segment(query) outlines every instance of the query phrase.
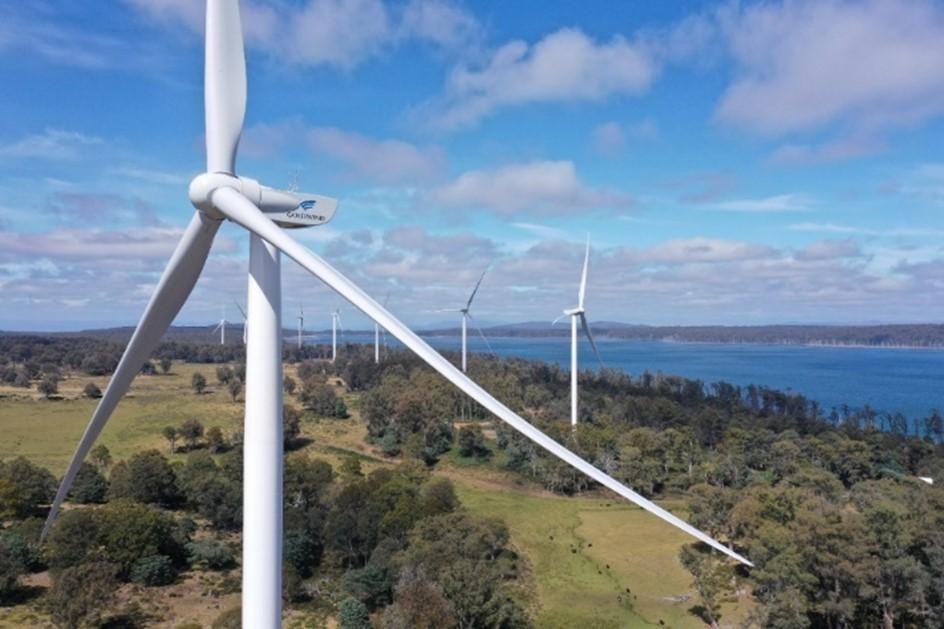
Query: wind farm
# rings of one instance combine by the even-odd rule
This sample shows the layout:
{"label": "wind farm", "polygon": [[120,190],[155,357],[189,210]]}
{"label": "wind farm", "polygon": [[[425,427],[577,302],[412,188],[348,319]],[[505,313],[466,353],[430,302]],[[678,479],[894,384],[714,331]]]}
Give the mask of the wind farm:
{"label": "wind farm", "polygon": [[[942,326],[928,318],[942,299],[934,191],[940,178],[933,129],[939,121],[935,60],[944,32],[941,8],[918,0],[886,4],[755,3],[612,7],[608,16],[556,2],[537,19],[519,6],[486,7],[449,0],[131,2],[89,6],[0,7],[0,59],[12,91],[0,123],[0,296],[0,626],[308,627],[768,627],[935,626],[943,621],[944,440]],[[851,57],[872,72],[845,72]],[[225,304],[234,304],[242,320],[228,321]]]}

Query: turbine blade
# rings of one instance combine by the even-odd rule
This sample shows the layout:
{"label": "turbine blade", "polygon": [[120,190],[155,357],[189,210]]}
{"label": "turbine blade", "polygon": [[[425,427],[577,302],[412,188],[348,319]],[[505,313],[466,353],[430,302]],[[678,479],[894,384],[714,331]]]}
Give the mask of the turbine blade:
{"label": "turbine blade", "polygon": [[553,320],[552,325],[553,326],[560,322],[563,319],[568,316],[566,313],[562,315]]}
{"label": "turbine blade", "polygon": [[246,111],[246,70],[242,30],[238,2],[234,0],[208,0],[206,20],[205,77],[205,119],[207,166],[207,172],[222,172],[234,174],[237,149]]}
{"label": "turbine blade", "polygon": [[605,367],[591,333],[585,314],[581,312],[579,315],[581,322],[582,328],[590,343],[596,357],[601,367]]}
{"label": "turbine blade", "polygon": [[747,565],[752,565],[747,559],[627,487],[552,439],[511,410],[469,378],[346,277],[279,228],[245,197],[232,188],[219,188],[213,195],[213,205],[228,218],[269,242],[388,331],[429,365],[464,392],[513,428],[552,454],[623,497],[706,544]]}
{"label": "turbine blade", "polygon": [[588,267],[590,247],[590,243],[589,234],[588,234],[585,254],[585,258],[582,273],[578,297],[578,309],[583,309],[586,290],[588,271]]}
{"label": "turbine blade", "polygon": [[473,300],[486,274],[488,269],[486,268],[481,275],[472,292],[467,302],[465,309],[467,312],[470,308]]}
{"label": "turbine blade", "polygon": [[243,308],[242,308],[238,302],[234,301],[234,304],[237,308],[241,315],[244,320],[244,322],[247,318],[246,313]]}
{"label": "turbine blade", "polygon": [[80,466],[115,408],[177,314],[190,294],[203,269],[215,235],[222,222],[197,211],[171,258],[111,379],[75,451],[57,492],[42,532],[42,538],[46,536],[61,506],[69,491]]}

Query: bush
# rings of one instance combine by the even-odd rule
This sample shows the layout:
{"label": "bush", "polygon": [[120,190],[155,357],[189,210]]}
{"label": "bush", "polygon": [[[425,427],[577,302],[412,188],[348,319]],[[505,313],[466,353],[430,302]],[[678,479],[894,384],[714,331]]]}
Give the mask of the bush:
{"label": "bush", "polygon": [[159,586],[171,584],[175,579],[177,574],[171,559],[164,555],[152,555],[138,560],[133,564],[130,574],[131,581],[148,586]]}
{"label": "bush", "polygon": [[194,373],[191,380],[191,386],[195,393],[200,394],[204,391],[207,385],[206,378],[202,374],[198,373]]}
{"label": "bush", "polygon": [[118,586],[115,565],[97,561],[83,565],[65,569],[56,575],[46,597],[46,603],[52,619],[56,625],[66,627],[100,626],[103,614],[110,606]]}
{"label": "bush", "polygon": [[189,447],[192,449],[196,447],[199,440],[204,435],[204,427],[197,419],[189,419],[182,424],[178,430],[178,435],[188,442]]}
{"label": "bush", "polygon": [[56,479],[48,470],[37,466],[24,457],[20,457],[5,463],[0,461],[0,516],[11,515],[17,518],[27,517],[36,507],[50,503],[56,494],[57,484]]}
{"label": "bush", "polygon": [[49,377],[44,377],[37,387],[37,390],[46,398],[47,398],[58,393],[58,386],[56,380]]}
{"label": "bush", "polygon": [[0,543],[0,603],[9,600],[15,594],[19,587],[19,578],[24,571],[24,567],[15,556],[4,544]]}
{"label": "bush", "polygon": [[85,386],[83,390],[83,395],[88,398],[93,399],[97,399],[102,397],[102,393],[100,389],[96,384],[92,382],[88,382]]}
{"label": "bush", "polygon": [[179,502],[180,494],[175,473],[166,458],[155,449],[133,455],[127,463],[122,462],[115,465],[111,472],[109,498],[128,498],[139,502],[158,504],[164,506],[174,506]]}
{"label": "bush", "polygon": [[489,458],[491,452],[485,443],[484,435],[480,427],[477,425],[465,426],[460,429],[458,436],[458,443],[461,455],[465,457],[473,457],[481,459]]}
{"label": "bush", "polygon": [[108,483],[97,467],[87,462],[83,462],[78,470],[69,494],[70,499],[76,502],[84,504],[103,502],[108,488]]}
{"label": "bush", "polygon": [[338,623],[340,629],[371,629],[370,617],[366,606],[360,601],[352,597],[348,597],[341,602],[338,611]]}
{"label": "bush", "polygon": [[235,563],[235,559],[231,550],[224,544],[218,541],[209,539],[191,542],[186,545],[188,556],[190,563],[210,570],[222,570],[232,567]]}

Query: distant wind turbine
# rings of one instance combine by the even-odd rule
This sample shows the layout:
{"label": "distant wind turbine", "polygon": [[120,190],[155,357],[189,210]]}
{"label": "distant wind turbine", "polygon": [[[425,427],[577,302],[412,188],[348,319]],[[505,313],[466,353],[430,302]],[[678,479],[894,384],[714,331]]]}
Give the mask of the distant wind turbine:
{"label": "distant wind turbine", "polygon": [[304,307],[300,306],[300,310],[297,319],[298,323],[297,340],[297,346],[300,350],[302,346],[304,320],[304,313],[303,308]]}
{"label": "distant wind turbine", "polygon": [[220,344],[225,346],[225,331],[227,322],[225,318],[225,305],[221,310],[221,320],[214,329],[213,332],[220,331]]}
{"label": "distant wind turbine", "polygon": [[234,304],[240,313],[242,317],[243,321],[242,336],[243,344],[246,345],[247,335],[247,316],[245,311],[238,302],[234,302]]}
{"label": "distant wind turbine", "polygon": [[337,354],[337,333],[339,328],[341,328],[340,313],[339,308],[332,312],[332,354],[331,363],[335,362]]}
{"label": "distant wind turbine", "polygon": [[[474,298],[483,280],[488,269],[486,269],[481,275],[468,299],[464,308],[456,309],[443,309],[436,312],[457,312],[461,313],[461,367],[463,372],[467,372],[467,325],[469,320],[471,320],[470,309]],[[480,328],[479,332],[483,339],[485,338]]]}
{"label": "distant wind turbine", "polygon": [[590,247],[590,240],[588,234],[584,262],[578,294],[578,303],[576,307],[563,311],[563,315],[554,320],[552,326],[568,315],[571,319],[571,423],[574,428],[577,424],[578,389],[578,319],[601,367],[603,363],[591,333],[586,317],[584,304],[587,284]]}

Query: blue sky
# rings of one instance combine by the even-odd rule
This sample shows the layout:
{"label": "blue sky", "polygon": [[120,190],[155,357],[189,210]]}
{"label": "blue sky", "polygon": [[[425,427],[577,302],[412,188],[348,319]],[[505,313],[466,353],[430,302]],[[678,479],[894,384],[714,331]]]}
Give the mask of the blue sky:
{"label": "blue sky", "polygon": [[[511,2],[458,3],[445,0],[244,0],[241,4],[248,51],[249,105],[237,169],[266,183],[336,196],[343,204],[332,224],[293,233],[379,298],[390,292],[390,309],[414,325],[443,321],[433,310],[460,305],[484,267],[491,266],[473,311],[484,321],[550,320],[574,302],[585,234],[593,243],[588,309],[591,318],[653,324],[937,322],[944,299],[944,154],[944,5],[919,1],[715,3]],[[203,169],[202,47],[203,3],[193,0],[0,2],[0,68],[6,96],[0,102],[0,329],[76,329],[136,322],[190,214],[186,183]],[[247,236],[231,224],[222,229],[205,273],[177,323],[198,324],[239,316],[232,303],[245,301]],[[326,327],[338,299],[286,261],[284,295],[286,324],[304,304],[311,327]],[[367,325],[348,307],[347,327]]]}

